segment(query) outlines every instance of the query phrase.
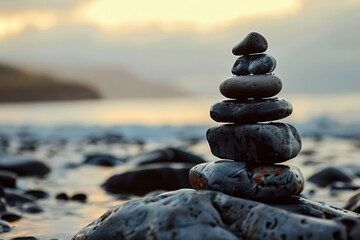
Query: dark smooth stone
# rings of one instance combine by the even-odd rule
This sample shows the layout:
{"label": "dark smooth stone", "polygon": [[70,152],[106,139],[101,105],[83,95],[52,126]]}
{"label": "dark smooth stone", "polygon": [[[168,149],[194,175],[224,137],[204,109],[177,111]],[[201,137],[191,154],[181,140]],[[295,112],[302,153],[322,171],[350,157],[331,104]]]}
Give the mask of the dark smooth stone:
{"label": "dark smooth stone", "polygon": [[4,170],[0,170],[0,185],[4,187],[11,188],[16,188],[16,186],[17,174],[13,172]]}
{"label": "dark smooth stone", "polygon": [[211,107],[210,111],[210,115],[213,120],[219,122],[247,123],[252,123],[270,121],[282,119],[292,114],[293,109],[291,104],[285,100],[278,98],[270,98],[268,99],[242,100],[226,100],[215,104]]}
{"label": "dark smooth stone", "polygon": [[83,203],[87,201],[87,197],[86,194],[82,193],[78,193],[74,194],[71,198],[71,200],[80,202],[84,202]]}
{"label": "dark smooth stone", "polygon": [[42,213],[44,210],[44,209],[35,203],[26,203],[21,206],[21,211],[24,212],[34,214]]}
{"label": "dark smooth stone", "polygon": [[131,169],[126,169],[121,173],[113,176],[106,180],[102,185],[105,190],[111,193],[121,193],[139,195],[144,195],[152,191],[157,190],[174,190],[182,188],[189,188],[190,184],[188,180],[188,175],[189,171],[193,165],[175,164],[150,164],[146,166],[138,167]]}
{"label": "dark smooth stone", "polygon": [[13,240],[37,240],[37,238],[29,236],[24,236],[26,237],[17,237],[10,239]]}
{"label": "dark smooth stone", "polygon": [[144,153],[129,159],[128,163],[138,165],[138,166],[157,163],[179,163],[194,164],[198,164],[206,162],[203,158],[192,153],[188,152],[175,148],[168,147],[168,148],[161,149],[150,152]]}
{"label": "dark smooth stone", "polygon": [[12,227],[8,222],[0,220],[0,233],[3,233],[8,232],[12,230]]}
{"label": "dark smooth stone", "polygon": [[228,98],[235,99],[260,98],[272,97],[279,93],[282,88],[282,84],[281,80],[277,76],[269,74],[262,74],[258,75],[233,76],[220,84],[220,91],[222,95]]}
{"label": "dark smooth stone", "polygon": [[44,199],[49,197],[49,194],[46,192],[42,190],[33,189],[31,190],[26,190],[25,193],[34,197],[37,199]]}
{"label": "dark smooth stone", "polygon": [[50,168],[44,163],[40,161],[36,160],[11,159],[0,159],[0,170],[4,170],[11,171],[19,175],[20,176],[43,176],[49,173],[50,172]]}
{"label": "dark smooth stone", "polygon": [[356,191],[347,202],[344,207],[345,209],[358,213],[360,213],[360,191]]}
{"label": "dark smooth stone", "polygon": [[232,52],[235,55],[246,55],[254,53],[259,53],[267,51],[268,45],[266,38],[260,34],[256,32],[251,32],[241,41],[233,47]]}
{"label": "dark smooth stone", "polygon": [[182,189],[177,191],[160,194],[130,201],[112,208],[100,217],[81,230],[74,236],[72,240],[119,239],[148,239],[150,235],[152,239],[360,239],[360,234],[358,230],[360,225],[359,214],[350,213],[340,217],[325,219],[293,213],[282,209],[258,202],[230,196],[214,191],[196,191],[189,189]]}
{"label": "dark smooth stone", "polygon": [[35,200],[37,199],[32,196],[27,194],[24,191],[16,189],[5,189],[5,197],[6,201],[9,206],[16,206],[21,205],[25,203],[29,203],[37,201]]}
{"label": "dark smooth stone", "polygon": [[212,154],[223,159],[231,159],[236,161],[258,163],[274,163],[283,162],[296,156],[299,152],[301,148],[301,139],[296,129],[292,125],[283,123],[271,123],[267,124],[263,123],[257,124],[246,124],[242,125],[228,124],[210,128],[206,134],[207,139],[209,143]]}
{"label": "dark smooth stone", "polygon": [[15,213],[6,211],[7,212],[1,212],[0,215],[1,220],[4,220],[8,222],[14,222],[20,220],[22,217],[19,215]]}
{"label": "dark smooth stone", "polygon": [[254,55],[247,55],[239,57],[235,62],[232,68],[231,72],[237,76],[241,75],[258,74],[266,74],[270,73],[274,70],[276,66],[276,62],[275,58],[267,54],[258,54]]}
{"label": "dark smooth stone", "polygon": [[346,170],[346,169],[339,167],[326,167],[320,170],[319,170],[308,178],[307,180],[312,183],[320,187],[325,187],[335,183],[336,182],[338,182],[351,183],[353,178],[355,178],[355,177],[352,172]]}
{"label": "dark smooth stone", "polygon": [[66,201],[70,199],[69,198],[67,194],[62,192],[63,193],[59,193],[54,197],[58,200],[62,200]]}
{"label": "dark smooth stone", "polygon": [[124,159],[120,159],[112,155],[108,154],[97,153],[99,154],[94,154],[86,155],[85,157],[84,164],[94,165],[99,166],[110,167],[124,163],[125,160]]}
{"label": "dark smooth stone", "polygon": [[272,201],[280,199],[287,198],[299,193],[303,190],[304,182],[304,178],[299,168],[282,165],[262,165],[248,164],[241,162],[237,162],[230,160],[221,160],[213,162],[200,164],[191,169],[189,175],[190,182],[193,188],[199,190],[211,190],[220,191],[229,195],[260,201]]}

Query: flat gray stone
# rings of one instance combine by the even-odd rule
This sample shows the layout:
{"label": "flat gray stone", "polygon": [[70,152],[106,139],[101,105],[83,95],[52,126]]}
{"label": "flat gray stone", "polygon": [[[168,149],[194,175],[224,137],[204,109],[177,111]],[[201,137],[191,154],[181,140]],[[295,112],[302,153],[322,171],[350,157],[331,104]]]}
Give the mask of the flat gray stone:
{"label": "flat gray stone", "polygon": [[246,55],[254,53],[259,53],[267,51],[268,45],[266,38],[260,34],[256,32],[251,32],[241,41],[233,47],[232,52],[235,55]]}
{"label": "flat gray stone", "polygon": [[228,100],[216,103],[211,107],[210,111],[210,115],[213,120],[219,122],[247,123],[252,123],[270,121],[282,119],[292,114],[293,109],[292,106],[288,101],[278,98],[270,98],[268,99],[240,100]]}
{"label": "flat gray stone", "polygon": [[213,162],[200,164],[192,168],[189,173],[189,177],[190,183],[194,189],[201,190],[212,190],[219,191],[232,196],[241,197],[254,200],[263,201],[269,201],[269,202],[280,199],[289,198],[293,195],[299,194],[303,190],[304,182],[304,178],[301,172],[297,167],[282,165],[258,165],[240,162],[236,162],[231,160],[221,160]]}
{"label": "flat gray stone", "polygon": [[269,74],[262,74],[258,75],[234,76],[226,80],[220,84],[220,91],[222,95],[228,98],[235,99],[258,98],[262,98],[273,97],[281,91],[282,87],[282,82],[277,76]]}
{"label": "flat gray stone", "polygon": [[231,239],[328,239],[360,239],[360,222],[358,214],[345,214],[338,217],[329,216],[325,219],[298,214],[257,202],[240,198],[232,197],[219,192],[211,191],[196,191],[188,189],[183,189],[177,191],[165,193],[140,199],[129,201],[121,205],[112,208],[100,217],[78,232],[72,239],[77,240],[87,240],[150,239]]}
{"label": "flat gray stone", "polygon": [[271,123],[267,124],[263,123],[257,124],[228,124],[210,128],[208,130],[206,135],[212,154],[223,159],[231,159],[236,161],[258,163],[274,163],[283,162],[296,156],[299,152],[301,148],[301,139],[296,129],[289,124],[281,123]]}
{"label": "flat gray stone", "polygon": [[270,73],[274,70],[276,66],[276,62],[275,58],[267,54],[257,54],[255,55],[247,55],[239,57],[235,62],[231,70],[233,74],[238,75],[259,74],[265,74]]}

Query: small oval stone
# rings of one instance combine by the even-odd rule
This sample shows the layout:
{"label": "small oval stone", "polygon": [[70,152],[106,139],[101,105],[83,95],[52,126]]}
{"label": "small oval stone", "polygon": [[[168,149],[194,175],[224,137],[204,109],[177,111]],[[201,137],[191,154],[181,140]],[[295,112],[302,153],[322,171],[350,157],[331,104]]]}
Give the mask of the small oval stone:
{"label": "small oval stone", "polygon": [[265,98],[274,96],[280,92],[282,88],[282,82],[277,76],[269,74],[261,74],[257,75],[234,76],[226,80],[220,84],[220,91],[222,95],[228,98],[235,99],[258,98]]}
{"label": "small oval stone", "polygon": [[266,38],[260,34],[256,32],[251,32],[241,41],[233,47],[232,52],[235,55],[246,55],[254,53],[259,53],[267,51],[268,45]]}
{"label": "small oval stone", "polygon": [[226,124],[208,129],[206,136],[212,153],[214,156],[224,159],[231,159],[236,161],[258,163],[274,163],[283,162],[296,156],[299,152],[301,148],[301,139],[296,129],[289,124],[281,123],[259,123],[257,124]]}
{"label": "small oval stone", "polygon": [[189,177],[190,183],[194,189],[201,190],[213,190],[222,192],[229,195],[255,200],[266,201],[272,201],[291,197],[291,196],[299,193],[303,190],[304,178],[302,174],[298,168],[282,165],[258,165],[232,161],[233,160],[221,160],[213,162],[200,164],[192,168],[189,173]]}
{"label": "small oval stone", "polygon": [[257,54],[255,55],[247,55],[239,57],[235,62],[232,69],[232,73],[236,75],[261,74],[265,74],[270,73],[274,70],[276,66],[276,62],[275,58],[267,54]]}
{"label": "small oval stone", "polygon": [[284,118],[292,114],[293,109],[291,104],[287,101],[279,98],[270,98],[268,99],[242,100],[226,100],[215,104],[211,107],[210,111],[210,115],[213,120],[219,122],[249,123],[271,121]]}

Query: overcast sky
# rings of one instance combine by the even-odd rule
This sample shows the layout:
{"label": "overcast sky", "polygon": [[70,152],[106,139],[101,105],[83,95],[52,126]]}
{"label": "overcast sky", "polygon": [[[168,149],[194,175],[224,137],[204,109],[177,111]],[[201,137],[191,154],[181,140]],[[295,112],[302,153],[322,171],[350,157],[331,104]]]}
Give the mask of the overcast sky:
{"label": "overcast sky", "polygon": [[250,31],[258,31],[268,39],[269,45],[268,53],[275,57],[278,63],[274,73],[282,78],[285,90],[295,92],[319,92],[360,91],[360,70],[358,62],[360,35],[360,0],[315,0],[255,0],[251,1],[243,0],[199,0],[195,1],[175,0],[171,1],[159,0],[135,0],[131,1],[113,0],[42,0],[0,0],[0,61],[46,69],[87,68],[125,68],[150,81],[170,82],[188,90],[204,94],[217,94],[219,83],[231,75],[230,70],[236,57],[231,54],[231,48]]}

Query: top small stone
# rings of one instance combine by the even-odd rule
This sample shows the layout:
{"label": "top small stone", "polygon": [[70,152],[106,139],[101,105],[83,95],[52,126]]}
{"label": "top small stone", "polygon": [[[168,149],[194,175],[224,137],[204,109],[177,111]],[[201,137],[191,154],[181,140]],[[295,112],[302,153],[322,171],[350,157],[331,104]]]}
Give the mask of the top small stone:
{"label": "top small stone", "polygon": [[246,55],[256,53],[261,53],[266,51],[268,47],[267,41],[261,34],[254,32],[250,32],[243,40],[233,47],[232,52],[235,55]]}

